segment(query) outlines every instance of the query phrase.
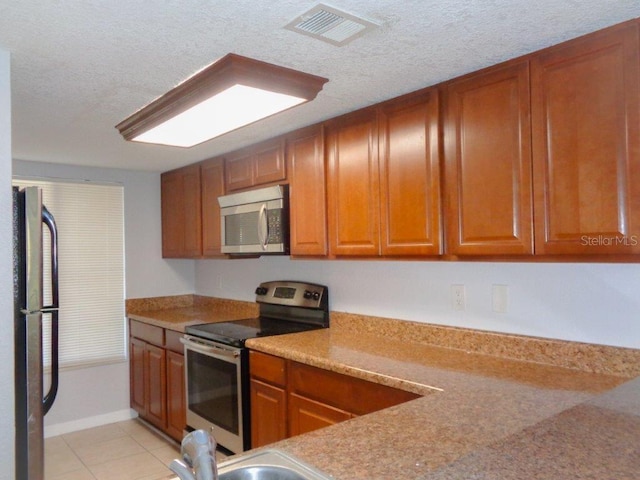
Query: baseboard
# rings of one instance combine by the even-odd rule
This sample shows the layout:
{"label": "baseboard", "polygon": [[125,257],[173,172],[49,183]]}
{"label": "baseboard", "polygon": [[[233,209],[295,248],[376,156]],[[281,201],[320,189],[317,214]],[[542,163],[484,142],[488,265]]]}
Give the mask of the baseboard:
{"label": "baseboard", "polygon": [[50,425],[46,425],[44,428],[44,437],[47,438],[99,426],[128,420],[137,417],[137,413],[130,409],[126,409],[109,413],[67,422]]}

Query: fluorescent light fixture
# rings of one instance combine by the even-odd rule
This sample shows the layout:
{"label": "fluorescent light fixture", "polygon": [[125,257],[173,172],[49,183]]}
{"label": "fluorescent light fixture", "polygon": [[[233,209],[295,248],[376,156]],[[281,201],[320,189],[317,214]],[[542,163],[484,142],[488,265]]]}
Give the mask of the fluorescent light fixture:
{"label": "fluorescent light fixture", "polygon": [[295,106],[314,99],[328,80],[324,78],[229,53],[220,60],[205,68],[120,123],[116,127],[126,140],[183,147],[190,147]]}

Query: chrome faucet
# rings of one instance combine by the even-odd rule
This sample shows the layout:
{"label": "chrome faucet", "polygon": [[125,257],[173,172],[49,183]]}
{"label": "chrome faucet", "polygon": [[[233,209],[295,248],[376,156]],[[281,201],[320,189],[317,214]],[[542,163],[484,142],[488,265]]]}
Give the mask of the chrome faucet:
{"label": "chrome faucet", "polygon": [[181,444],[181,450],[182,460],[174,459],[168,467],[179,476],[181,480],[218,480],[216,461],[215,458],[216,442],[212,435],[204,430],[195,430],[184,437]]}

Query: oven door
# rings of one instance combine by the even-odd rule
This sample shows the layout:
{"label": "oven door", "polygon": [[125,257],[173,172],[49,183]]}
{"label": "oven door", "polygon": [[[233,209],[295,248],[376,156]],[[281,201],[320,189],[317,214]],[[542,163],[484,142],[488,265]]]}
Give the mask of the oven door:
{"label": "oven door", "polygon": [[187,425],[194,429],[204,429],[212,432],[217,443],[236,454],[249,448],[250,435],[248,431],[249,421],[248,417],[249,409],[247,382],[248,377],[246,349],[240,349],[191,336],[185,335],[181,340],[185,347],[187,411],[186,416]]}

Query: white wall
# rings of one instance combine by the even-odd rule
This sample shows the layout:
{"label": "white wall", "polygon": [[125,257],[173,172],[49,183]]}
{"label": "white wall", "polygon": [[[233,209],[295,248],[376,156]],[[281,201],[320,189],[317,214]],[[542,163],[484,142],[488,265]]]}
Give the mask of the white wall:
{"label": "white wall", "polygon": [[[14,160],[14,175],[116,182],[124,185],[125,233],[125,264],[126,298],[131,298],[194,293],[194,262],[190,260],[162,260],[161,255],[160,174],[143,172],[58,165]],[[129,398],[128,363],[121,363],[83,369],[65,370],[61,372],[58,398],[45,420],[45,435],[49,436],[122,419],[129,416]]]}
{"label": "white wall", "polygon": [[10,57],[8,52],[0,49],[0,185],[4,185],[0,190],[0,293],[0,340],[0,386],[0,433],[0,479],[15,479],[14,440],[15,431],[14,424],[14,378],[13,374],[14,356],[13,331],[13,319],[12,250],[12,201],[10,184],[11,180],[11,119],[10,96]]}
{"label": "white wall", "polygon": [[[287,257],[263,257],[259,259],[221,260],[202,260],[196,262],[196,293],[252,301],[254,288],[262,281],[295,278],[329,285],[331,310],[411,320],[438,324],[627,347],[640,348],[640,264],[487,263],[473,262],[383,261],[309,261],[291,260]],[[507,313],[492,312],[492,284],[508,285],[508,300]],[[451,284],[465,284],[467,308],[462,312],[452,310]]]}
{"label": "white wall", "polygon": [[194,262],[190,260],[162,260],[161,254],[160,183],[160,174],[116,169],[82,167],[13,160],[14,175],[58,178],[63,179],[84,179],[98,181],[119,183],[124,186],[125,220],[125,256],[126,298],[135,298],[193,293],[194,271]]}

